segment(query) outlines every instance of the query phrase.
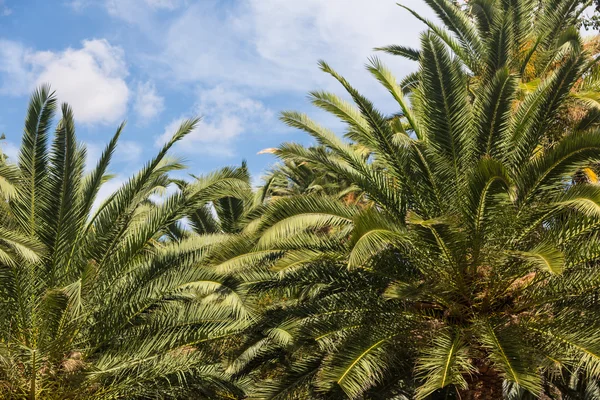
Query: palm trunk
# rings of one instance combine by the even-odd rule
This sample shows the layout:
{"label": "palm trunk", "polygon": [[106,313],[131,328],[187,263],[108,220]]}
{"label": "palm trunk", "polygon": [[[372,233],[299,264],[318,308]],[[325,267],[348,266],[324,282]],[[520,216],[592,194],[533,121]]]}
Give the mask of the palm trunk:
{"label": "palm trunk", "polygon": [[36,400],[36,389],[37,367],[37,362],[36,351],[34,348],[32,351],[32,372],[30,380],[30,386],[28,399],[31,400]]}
{"label": "palm trunk", "polygon": [[503,400],[503,381],[495,369],[484,367],[480,369],[479,373],[467,379],[468,385],[468,389],[463,390],[459,390],[460,400]]}

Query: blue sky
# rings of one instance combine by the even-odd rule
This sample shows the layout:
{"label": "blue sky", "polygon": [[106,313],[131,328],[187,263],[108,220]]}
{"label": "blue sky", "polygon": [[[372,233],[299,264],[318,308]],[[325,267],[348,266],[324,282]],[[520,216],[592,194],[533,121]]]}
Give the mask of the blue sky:
{"label": "blue sky", "polygon": [[[47,82],[56,90],[59,100],[69,102],[74,108],[79,139],[87,144],[90,158],[94,159],[122,120],[128,120],[112,170],[117,176],[105,190],[113,189],[151,156],[182,119],[194,116],[204,117],[199,127],[174,149],[174,153],[186,160],[189,173],[201,174],[224,165],[235,165],[246,159],[254,175],[258,176],[276,161],[269,155],[256,155],[261,150],[288,141],[311,142],[306,135],[288,128],[278,121],[278,112],[287,109],[303,110],[333,130],[344,128],[332,118],[314,110],[305,99],[308,90],[323,89],[343,93],[336,83],[317,69],[316,60],[325,59],[386,112],[396,111],[393,102],[363,68],[374,47],[390,44],[418,45],[418,34],[424,27],[392,0],[0,0],[0,121],[0,130],[8,137],[3,146],[6,153],[13,156],[19,143],[29,93],[40,83]],[[397,58],[380,55],[399,78],[416,68],[411,63]],[[404,4],[431,16],[420,0],[406,0]]]}

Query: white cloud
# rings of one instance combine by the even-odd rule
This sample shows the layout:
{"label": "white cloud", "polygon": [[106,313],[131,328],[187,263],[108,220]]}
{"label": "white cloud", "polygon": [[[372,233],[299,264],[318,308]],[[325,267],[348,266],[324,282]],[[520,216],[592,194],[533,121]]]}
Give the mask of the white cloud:
{"label": "white cloud", "polygon": [[[153,10],[175,10],[184,4],[186,0],[106,0],[106,8],[111,15],[126,19],[133,17],[139,16],[139,11],[144,12],[146,8]],[[82,0],[75,0],[80,1]]]}
{"label": "white cloud", "polygon": [[60,100],[70,103],[74,109],[75,117],[78,121],[86,123],[101,123],[110,124],[120,121],[125,116],[129,94],[129,90],[124,79],[128,75],[123,53],[120,48],[111,46],[106,40],[90,40],[83,42],[83,47],[77,50],[68,49],[61,53],[54,53],[48,52],[38,53],[33,57],[34,63],[41,71],[36,80],[36,86],[44,82],[49,82],[56,91]]}
{"label": "white cloud", "polygon": [[120,162],[133,163],[139,161],[142,155],[143,151],[143,147],[138,143],[134,141],[120,140],[115,151],[113,159],[116,162]]}
{"label": "white cloud", "polygon": [[72,9],[73,11],[78,12],[82,11],[84,9],[89,5],[89,1],[87,0],[72,0],[70,1],[66,1],[64,4]]}
{"label": "white cloud", "polygon": [[32,80],[34,79],[34,74],[29,63],[33,52],[17,42],[4,39],[0,39],[0,56],[2,59],[2,63],[0,63],[0,77],[1,81],[0,90],[1,94],[16,95],[27,94],[30,89]]}
{"label": "white cloud", "polygon": [[173,10],[181,6],[183,2],[180,0],[144,0],[145,3],[149,6],[155,9],[162,9]]}
{"label": "white cloud", "polygon": [[[253,132],[260,125],[267,126],[273,118],[273,112],[261,102],[250,98],[237,91],[218,86],[207,90],[199,91],[198,101],[193,114],[204,116],[196,128],[190,133],[177,145],[178,151],[190,154],[208,154],[218,156],[231,156],[235,154],[234,141],[241,134]],[[170,139],[185,118],[181,117],[172,121],[165,129],[164,133],[157,138],[156,145],[162,145]]]}
{"label": "white cloud", "polygon": [[[191,2],[184,0],[101,0],[111,15],[137,26],[152,48],[152,53],[143,49],[137,52],[138,60],[142,60],[145,71],[155,83],[160,80],[172,85],[186,84],[220,87],[226,83],[229,92],[256,93],[263,99],[284,94],[301,93],[318,88],[343,92],[334,79],[319,71],[316,65],[317,60],[324,59],[386,112],[396,111],[397,105],[389,95],[364,68],[367,58],[375,53],[372,48],[396,43],[419,48],[419,33],[425,29],[424,25],[406,11],[397,6],[394,0],[304,0],[296,3],[286,0],[238,0],[234,2],[207,0]],[[190,114],[201,111],[206,117],[201,124],[202,135],[193,133],[187,141],[203,143],[206,150],[231,153],[231,146],[213,146],[208,143],[227,143],[247,129],[248,117],[217,107],[216,113],[203,111],[206,104]],[[416,63],[378,53],[399,79],[416,68]],[[145,112],[140,104],[147,104],[147,116],[159,108],[141,100],[143,94],[153,94],[149,86],[138,90],[134,106],[140,116]],[[428,18],[435,19],[424,2],[417,0],[406,0],[402,2]],[[166,15],[161,10],[178,10]]]}
{"label": "white cloud", "polygon": [[150,199],[157,204],[163,204],[165,200],[174,194],[179,192],[180,190],[177,185],[173,184],[169,184],[162,192],[155,193],[150,195]]}
{"label": "white cloud", "polygon": [[85,143],[86,151],[86,155],[85,172],[89,172],[95,168],[97,163],[99,160],[103,150],[103,148],[101,145],[94,143]]}
{"label": "white cloud", "polygon": [[[113,155],[111,165],[122,163],[131,165],[139,162],[143,153],[143,146],[137,142],[125,140],[119,140],[117,147]],[[85,143],[87,152],[86,165],[86,172],[91,171],[96,165],[100,157],[106,146],[105,143],[90,142]]]}
{"label": "white cloud", "polygon": [[[207,154],[215,156],[232,156],[234,153],[231,147],[232,141],[244,131],[242,122],[238,117],[230,116],[221,116],[216,118],[211,123],[201,120],[193,131],[188,134],[181,142],[176,145],[179,152],[194,154]],[[164,133],[157,138],[156,145],[159,146],[167,142],[174,134],[185,119],[183,117],[174,120],[166,126]]]}
{"label": "white cloud", "polygon": [[92,207],[92,210],[96,210],[106,199],[120,188],[126,181],[124,177],[117,175],[108,181],[103,184],[100,188],[97,195]]}
{"label": "white cloud", "polygon": [[[219,2],[208,0],[195,3],[173,20],[163,37],[164,52],[156,61],[167,66],[165,76],[174,77],[182,81],[201,81],[216,84],[226,81],[230,84],[275,92],[304,91],[319,87],[332,88],[335,84],[332,79],[317,70],[316,61],[323,58],[368,94],[375,88],[378,95],[385,94],[373,81],[363,66],[375,47],[396,43],[419,47],[419,32],[424,30],[424,26],[410,14],[396,5],[394,1],[334,0],[304,0],[298,3],[285,0],[243,0],[224,10]],[[389,65],[400,77],[413,70],[417,66],[408,60],[383,55]],[[431,13],[422,1],[410,0],[403,2],[430,17]]]}
{"label": "white cloud", "polygon": [[42,83],[50,83],[57,94],[60,102],[67,102],[73,107],[76,120],[83,123],[95,123],[112,124],[122,119],[125,114],[130,93],[124,78],[128,75],[123,49],[111,45],[104,39],[84,40],[80,49],[69,48],[61,52],[43,51],[36,51],[26,48],[18,42],[0,39],[0,55],[4,56],[0,71],[3,75],[1,90],[4,94],[23,95]]}
{"label": "white cloud", "polygon": [[161,31],[161,29],[157,29],[160,19],[156,17],[167,11],[171,12],[176,10],[188,2],[186,0],[102,0],[107,11],[110,15],[134,25],[136,25],[150,34],[153,31]]}
{"label": "white cloud", "polygon": [[144,83],[138,83],[137,85],[134,106],[135,111],[141,120],[149,120],[155,117],[164,110],[164,98],[159,95],[153,82],[146,82]]}
{"label": "white cloud", "polygon": [[150,15],[148,7],[144,7],[144,0],[106,0],[106,9],[111,16],[121,19],[130,23],[139,24],[137,25],[145,24]]}
{"label": "white cloud", "polygon": [[209,115],[215,113],[227,113],[251,117],[254,119],[269,118],[273,116],[272,111],[266,108],[262,102],[253,99],[233,89],[226,88],[222,85],[218,85],[208,90],[200,90],[198,96],[198,110],[201,115]]}
{"label": "white cloud", "polygon": [[18,162],[18,158],[19,152],[20,151],[19,146],[14,144],[14,143],[4,140],[0,142],[0,148],[2,152],[6,155],[11,163],[16,163]]}

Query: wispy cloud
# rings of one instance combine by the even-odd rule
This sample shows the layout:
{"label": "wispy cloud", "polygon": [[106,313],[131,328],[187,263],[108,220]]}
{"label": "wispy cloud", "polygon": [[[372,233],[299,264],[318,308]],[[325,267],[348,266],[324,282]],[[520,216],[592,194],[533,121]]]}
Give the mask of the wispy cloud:
{"label": "wispy cloud", "polygon": [[[138,168],[142,160],[143,150],[142,144],[138,142],[130,140],[120,140],[112,159],[111,168],[119,166],[121,170],[125,166]],[[85,144],[87,153],[86,164],[85,168],[87,172],[91,171],[96,165],[106,145],[105,143],[93,142],[86,142]]]}
{"label": "wispy cloud", "polygon": [[[255,131],[261,123],[266,125],[272,122],[274,113],[261,102],[250,98],[237,91],[221,86],[217,86],[207,90],[200,90],[198,94],[198,103],[189,114],[203,117],[196,129],[183,139],[178,146],[178,151],[190,154],[206,154],[216,156],[231,156],[235,155],[234,140],[241,135]],[[166,127],[164,133],[157,138],[156,145],[162,145],[172,136],[185,118],[181,117],[174,120]]]}
{"label": "wispy cloud", "polygon": [[19,95],[26,94],[30,90],[31,84],[34,78],[34,74],[31,63],[31,59],[34,52],[18,42],[4,39],[0,39],[0,57],[4,60],[0,64],[0,93],[6,95]]}
{"label": "wispy cloud", "polygon": [[146,4],[155,9],[162,9],[173,10],[183,5],[185,1],[183,0],[143,0]]}
{"label": "wispy cloud", "polygon": [[[304,91],[317,87],[327,87],[332,81],[316,70],[317,59],[325,59],[368,92],[373,87],[363,66],[375,47],[396,43],[418,46],[420,38],[415,33],[423,29],[423,25],[392,1],[336,0],[304,0],[298,3],[285,0],[247,0],[238,2],[224,10],[219,2],[209,0],[193,4],[171,21],[163,39],[163,53],[157,56],[156,61],[166,66],[169,75],[185,82],[196,81],[231,84],[275,92]],[[391,67],[401,75],[416,68],[412,63],[398,58],[386,58]],[[424,2],[410,0],[404,3],[428,14]]]}
{"label": "wispy cloud", "polygon": [[[273,129],[276,120],[272,112],[291,105],[295,108],[307,91],[319,88],[339,92],[343,91],[334,79],[319,71],[316,64],[317,60],[324,59],[386,112],[396,111],[397,104],[363,67],[375,47],[397,43],[419,47],[419,34],[425,27],[407,12],[396,5],[394,0],[303,0],[297,3],[286,0],[238,0],[225,2],[217,0],[78,0],[92,1],[111,16],[120,19],[119,30],[136,36],[136,47],[127,47],[132,74],[143,70],[144,82],[135,76],[131,104],[139,122],[153,119],[162,123],[160,116],[166,104],[181,108],[181,101],[199,87],[195,105],[185,112],[168,110],[170,116],[163,133],[156,140],[156,144],[164,143],[186,117],[199,115],[204,116],[197,128],[177,146],[179,153],[229,157],[245,150],[238,147],[251,135],[257,135],[260,127],[270,130],[286,130],[280,125]],[[384,61],[399,78],[416,69],[416,63],[381,54]],[[402,3],[429,17],[433,17],[421,0],[406,0]],[[181,90],[181,99],[171,96]]]}
{"label": "wispy cloud", "polygon": [[76,12],[81,12],[91,4],[91,0],[66,0],[63,4],[71,9]]}
{"label": "wispy cloud", "polygon": [[85,171],[89,172],[95,168],[99,160],[103,150],[103,146],[95,143],[85,143],[86,150],[86,154]]}
{"label": "wispy cloud", "polygon": [[[231,146],[233,139],[240,135],[243,131],[243,125],[238,117],[224,116],[216,118],[212,118],[212,122],[208,122],[201,120],[193,131],[188,134],[176,147],[178,152],[190,154],[202,154],[215,156],[228,157],[233,156],[234,152]],[[174,120],[166,126],[164,133],[157,138],[155,144],[159,146],[167,142],[177,130],[181,124],[186,118],[182,117]]]}
{"label": "wispy cloud", "polygon": [[175,11],[186,4],[188,0],[100,0],[104,3],[104,7],[109,15],[126,22],[141,29],[149,35],[156,34],[160,35],[161,29],[156,29],[165,13],[170,13]]}
{"label": "wispy cloud", "polygon": [[155,86],[153,82],[148,81],[143,83],[137,83],[134,106],[134,110],[137,114],[139,119],[143,124],[159,115],[164,109],[164,98],[158,94]]}
{"label": "wispy cloud", "polygon": [[135,141],[121,140],[115,152],[114,157],[115,161],[120,162],[132,163],[136,163],[140,161],[143,152],[143,148],[141,144]]}
{"label": "wispy cloud", "polygon": [[126,178],[120,175],[116,175],[111,179],[103,184],[100,188],[97,195],[92,207],[93,210],[97,210],[100,205],[110,196],[118,190],[127,180]]}

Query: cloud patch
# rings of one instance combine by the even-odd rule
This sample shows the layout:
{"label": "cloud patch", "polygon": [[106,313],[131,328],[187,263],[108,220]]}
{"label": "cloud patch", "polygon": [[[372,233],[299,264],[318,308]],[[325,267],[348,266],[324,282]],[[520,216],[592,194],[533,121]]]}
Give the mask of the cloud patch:
{"label": "cloud patch", "polygon": [[182,0],[144,0],[145,3],[149,6],[154,9],[160,9],[173,10],[181,6],[183,2]]}
{"label": "cloud patch", "polygon": [[135,163],[140,161],[143,151],[143,147],[139,143],[134,141],[120,140],[114,154],[113,160],[116,162]]}
{"label": "cloud patch", "polygon": [[122,186],[127,182],[126,178],[120,175],[116,175],[106,182],[101,186],[98,192],[95,200],[92,206],[93,211],[97,210],[106,200]]}
{"label": "cloud patch", "polygon": [[25,48],[21,43],[4,39],[0,39],[0,56],[2,59],[2,63],[0,63],[0,93],[4,95],[20,95],[27,94],[31,87],[32,82],[34,78],[34,73],[32,69],[31,60],[34,53],[29,49]]}
{"label": "cloud patch", "polygon": [[[178,151],[189,154],[202,154],[225,157],[229,157],[235,154],[234,142],[240,135],[254,132],[258,127],[271,123],[274,113],[260,101],[251,98],[237,91],[221,86],[217,86],[207,90],[200,90],[198,94],[198,102],[193,111],[190,115],[201,115],[202,119],[194,130],[185,137],[177,146]],[[155,143],[158,147],[169,140],[186,117],[180,117],[168,124],[163,134],[158,137]]]}
{"label": "cloud patch", "polygon": [[[139,142],[128,140],[119,140],[117,147],[111,161],[111,166],[119,165],[132,166],[138,167],[143,154],[143,147]],[[85,143],[87,155],[85,169],[87,173],[96,167],[102,153],[106,147],[106,143],[90,142]]]}
{"label": "cloud patch", "polygon": [[2,153],[8,157],[9,162],[13,163],[17,163],[20,150],[19,146],[11,142],[4,140],[0,142],[0,149]]}
{"label": "cloud patch", "polygon": [[[418,47],[420,40],[418,33],[426,28],[417,19],[391,1],[337,0],[305,0],[298,2],[283,0],[247,0],[236,2],[224,9],[217,2],[209,0],[192,4],[170,22],[168,28],[161,38],[164,51],[156,60],[169,68],[168,76],[184,82],[200,81],[215,84],[226,82],[231,85],[277,93],[303,92],[319,87],[329,89],[338,87],[332,79],[318,71],[316,61],[323,58],[367,94],[384,94],[363,67],[368,57],[374,53],[373,48],[397,43]],[[383,56],[390,67],[401,77],[417,68],[415,63],[396,57]],[[415,0],[402,2],[428,17],[432,16],[425,3]]]}
{"label": "cloud patch", "polygon": [[148,81],[144,83],[137,83],[134,106],[134,110],[142,123],[152,119],[159,115],[164,109],[164,98],[157,93],[156,88],[153,82]]}
{"label": "cloud patch", "polygon": [[57,94],[59,101],[68,103],[73,107],[76,121],[86,124],[113,124],[123,119],[126,112],[130,93],[125,79],[128,73],[123,50],[119,47],[113,46],[105,39],[84,40],[80,49],[68,48],[61,52],[43,51],[36,51],[27,48],[18,42],[7,40],[0,40],[0,56],[3,56],[4,64],[0,68],[2,79],[0,90],[3,94],[20,95],[27,94],[34,88],[44,83],[50,83]]}

